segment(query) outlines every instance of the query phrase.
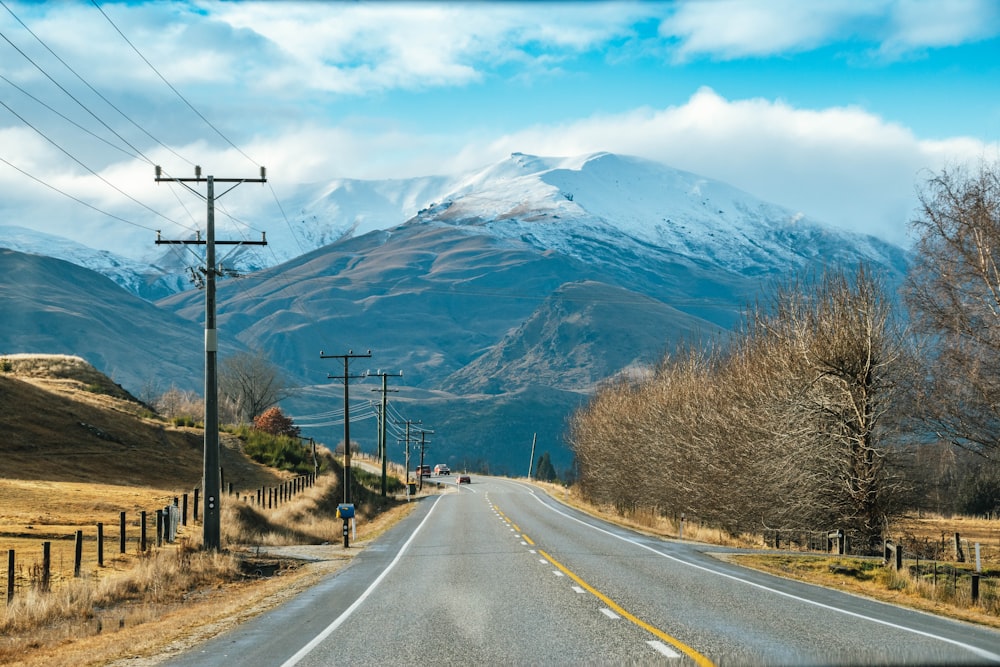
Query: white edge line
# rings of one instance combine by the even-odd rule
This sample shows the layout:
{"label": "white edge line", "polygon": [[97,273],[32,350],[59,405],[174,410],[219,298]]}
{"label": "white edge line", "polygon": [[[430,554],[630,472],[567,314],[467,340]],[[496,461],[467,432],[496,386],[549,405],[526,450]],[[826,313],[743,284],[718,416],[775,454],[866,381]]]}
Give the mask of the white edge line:
{"label": "white edge line", "polygon": [[532,488],[528,493],[545,508],[597,531],[647,550],[653,553],[678,563],[729,579],[791,599],[860,619],[957,646],[988,660],[1000,663],[1000,655],[959,641],[938,635],[836,607],[788,593],[723,572],[692,563],[660,551],[649,546],[586,522],[545,503]]}
{"label": "white edge line", "polygon": [[351,616],[396,565],[424,525],[429,519],[439,501],[445,496],[438,496],[429,510],[427,515],[421,522],[410,537],[403,545],[393,560],[354,603],[313,639],[296,653],[283,663],[281,667],[293,667],[321,643]]}

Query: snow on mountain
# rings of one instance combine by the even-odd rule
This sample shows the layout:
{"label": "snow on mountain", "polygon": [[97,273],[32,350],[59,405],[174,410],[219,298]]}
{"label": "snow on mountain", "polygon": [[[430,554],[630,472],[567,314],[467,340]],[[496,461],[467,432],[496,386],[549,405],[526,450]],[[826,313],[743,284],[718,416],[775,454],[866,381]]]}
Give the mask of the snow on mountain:
{"label": "snow on mountain", "polygon": [[538,245],[581,257],[573,248],[575,234],[566,234],[568,228],[591,237],[605,236],[609,242],[648,244],[693,260],[725,265],[735,271],[749,274],[769,272],[780,266],[801,266],[807,260],[810,247],[832,253],[831,262],[854,259],[835,256],[838,245],[858,250],[864,257],[882,264],[899,265],[899,249],[875,238],[836,230],[783,207],[760,200],[730,185],[639,158],[602,153],[566,158],[542,158],[516,153],[508,159],[469,177],[436,208],[422,212],[422,216],[450,222],[460,220],[485,225],[494,235],[533,240]]}
{"label": "snow on mountain", "polygon": [[[646,246],[675,254],[685,262],[718,264],[746,275],[766,274],[782,267],[805,265],[822,252],[829,262],[852,262],[860,256],[881,264],[901,266],[902,250],[876,239],[822,225],[799,213],[758,199],[724,183],[639,158],[603,153],[566,157],[543,157],[514,153],[499,162],[465,174],[380,180],[343,179],[300,185],[282,202],[282,217],[260,223],[267,229],[268,247],[234,247],[218,254],[225,267],[248,273],[274,266],[336,241],[392,228],[413,218],[475,228],[494,237],[520,240],[585,260],[593,244],[616,244],[641,257]],[[176,246],[145,252],[145,261],[136,261],[55,237],[16,227],[0,227],[0,247],[60,258],[105,274],[127,290],[151,300],[191,288],[190,269],[199,262],[199,253]],[[239,238],[220,228],[218,237]]]}
{"label": "snow on mountain", "polygon": [[17,226],[0,225],[0,247],[24,253],[44,256],[63,260],[106,276],[128,291],[148,299],[155,299],[183,288],[181,284],[157,287],[157,281],[165,277],[165,273],[146,262],[129,259],[105,250],[97,249],[60,237]]}
{"label": "snow on mountain", "polygon": [[341,239],[365,234],[372,231],[388,229],[404,222],[430,203],[440,199],[444,194],[453,190],[456,178],[452,177],[430,176],[405,179],[371,180],[339,179],[326,183],[316,183],[299,186],[289,198],[289,204],[284,207],[288,225],[282,224],[271,231],[268,237],[270,248],[268,252],[280,261],[286,261],[311,250],[333,243]]}

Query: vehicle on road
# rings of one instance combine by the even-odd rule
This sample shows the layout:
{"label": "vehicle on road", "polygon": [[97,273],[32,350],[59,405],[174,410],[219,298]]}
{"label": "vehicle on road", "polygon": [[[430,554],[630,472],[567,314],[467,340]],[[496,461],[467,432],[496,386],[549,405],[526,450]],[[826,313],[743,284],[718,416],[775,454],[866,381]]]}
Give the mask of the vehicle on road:
{"label": "vehicle on road", "polygon": [[450,475],[450,468],[445,464],[438,464],[434,466],[434,475]]}
{"label": "vehicle on road", "polygon": [[456,481],[459,484],[470,484],[471,480],[470,476],[465,474],[457,476]]}
{"label": "vehicle on road", "polygon": [[418,477],[427,476],[431,476],[432,473],[430,465],[418,465],[415,471]]}

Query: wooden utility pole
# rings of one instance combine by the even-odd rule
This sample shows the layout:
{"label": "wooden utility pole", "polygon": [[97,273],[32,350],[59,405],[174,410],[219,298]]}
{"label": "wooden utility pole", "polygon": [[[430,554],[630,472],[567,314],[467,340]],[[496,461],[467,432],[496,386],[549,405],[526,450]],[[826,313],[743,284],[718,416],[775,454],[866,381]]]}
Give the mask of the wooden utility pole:
{"label": "wooden utility pole", "polygon": [[[405,468],[404,473],[406,489],[406,495],[409,499],[409,469],[410,447],[410,427],[414,422],[411,420],[405,420],[405,437],[404,464]],[[421,423],[419,420],[415,423]]]}
{"label": "wooden utility pole", "polygon": [[418,487],[422,492],[422,482],[423,474],[422,474],[424,463],[424,457],[426,445],[429,444],[426,440],[426,435],[435,433],[434,431],[428,430],[420,430],[420,466],[419,468],[421,472],[418,476]]}
{"label": "wooden utility pole", "polygon": [[382,377],[382,385],[381,390],[377,389],[371,391],[381,391],[382,395],[381,408],[379,412],[378,452],[381,462],[381,493],[382,497],[387,497],[387,462],[386,429],[387,393],[392,392],[398,392],[399,390],[391,390],[387,388],[387,377],[402,377],[402,370],[397,374],[392,374],[379,371],[375,375]]}
{"label": "wooden utility pole", "polygon": [[367,373],[352,376],[349,372],[349,360],[357,358],[371,358],[372,354],[370,350],[363,354],[354,354],[351,349],[346,355],[325,355],[321,350],[320,359],[336,358],[343,360],[344,366],[343,375],[328,375],[328,379],[342,379],[344,384],[344,439],[345,445],[344,468],[344,504],[351,504],[351,463],[350,438],[349,391],[349,380],[367,377]]}
{"label": "wooden utility pole", "polygon": [[[205,266],[201,269],[204,274],[206,295],[206,314],[204,343],[205,357],[204,400],[205,404],[204,421],[203,489],[205,504],[203,515],[203,548],[218,551],[221,546],[221,525],[220,521],[221,479],[218,420],[217,356],[218,346],[216,323],[216,296],[215,277],[222,274],[216,264],[215,245],[266,245],[266,235],[262,233],[262,241],[219,241],[215,239],[215,201],[242,183],[266,183],[266,172],[263,166],[260,170],[260,179],[202,177],[200,165],[195,167],[195,178],[162,177],[161,167],[155,166],[155,182],[177,182],[207,202],[206,238],[202,240],[199,233],[195,240],[163,240],[158,231],[156,244],[193,245],[206,245]],[[215,195],[215,183],[232,183],[233,185],[219,195]],[[202,194],[187,183],[206,183],[206,195]]]}

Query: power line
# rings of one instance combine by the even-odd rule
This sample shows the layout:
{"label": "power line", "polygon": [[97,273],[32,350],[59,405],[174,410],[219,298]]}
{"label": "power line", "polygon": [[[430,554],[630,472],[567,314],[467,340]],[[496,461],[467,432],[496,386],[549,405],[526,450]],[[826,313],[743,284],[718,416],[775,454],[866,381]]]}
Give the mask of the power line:
{"label": "power line", "polygon": [[[95,94],[134,126],[155,142],[189,165],[194,166],[191,162],[179,154],[154,136],[136,122],[102,94],[53,50],[16,15],[7,4],[0,0],[0,3],[23,28],[30,34],[55,58]],[[131,145],[115,132],[118,137],[135,150],[148,163],[152,165],[152,161]],[[105,124],[105,128],[112,129]]]}
{"label": "power line", "polygon": [[132,49],[169,88],[207,125],[219,135],[222,139],[254,165],[261,166],[234,143],[213,124],[179,92],[139,50],[103,10],[96,0],[91,0],[93,4],[109,23]]}
{"label": "power line", "polygon": [[111,142],[73,120],[52,107],[6,77],[0,74],[0,79],[48,110],[82,131],[88,134],[112,148],[132,158],[140,157]]}
{"label": "power line", "polygon": [[44,133],[33,125],[4,102],[0,99],[0,105],[7,109],[13,115],[51,144],[57,149],[107,185],[135,203],[167,221],[182,227],[187,227],[159,212],[125,192],[120,188],[109,181],[73,155]]}
{"label": "power line", "polygon": [[144,160],[149,164],[154,164],[151,160],[142,153],[142,151],[133,145],[112,128],[95,113],[63,86],[58,82],[29,56],[17,46],[4,34],[0,31],[0,36],[56,86],[96,120],[118,138]]}
{"label": "power line", "polygon": [[130,225],[149,231],[155,232],[156,230],[150,227],[125,219],[94,206],[50,184],[18,167],[2,157],[0,157],[1,161],[22,174],[42,185],[64,196],[97,212]]}

